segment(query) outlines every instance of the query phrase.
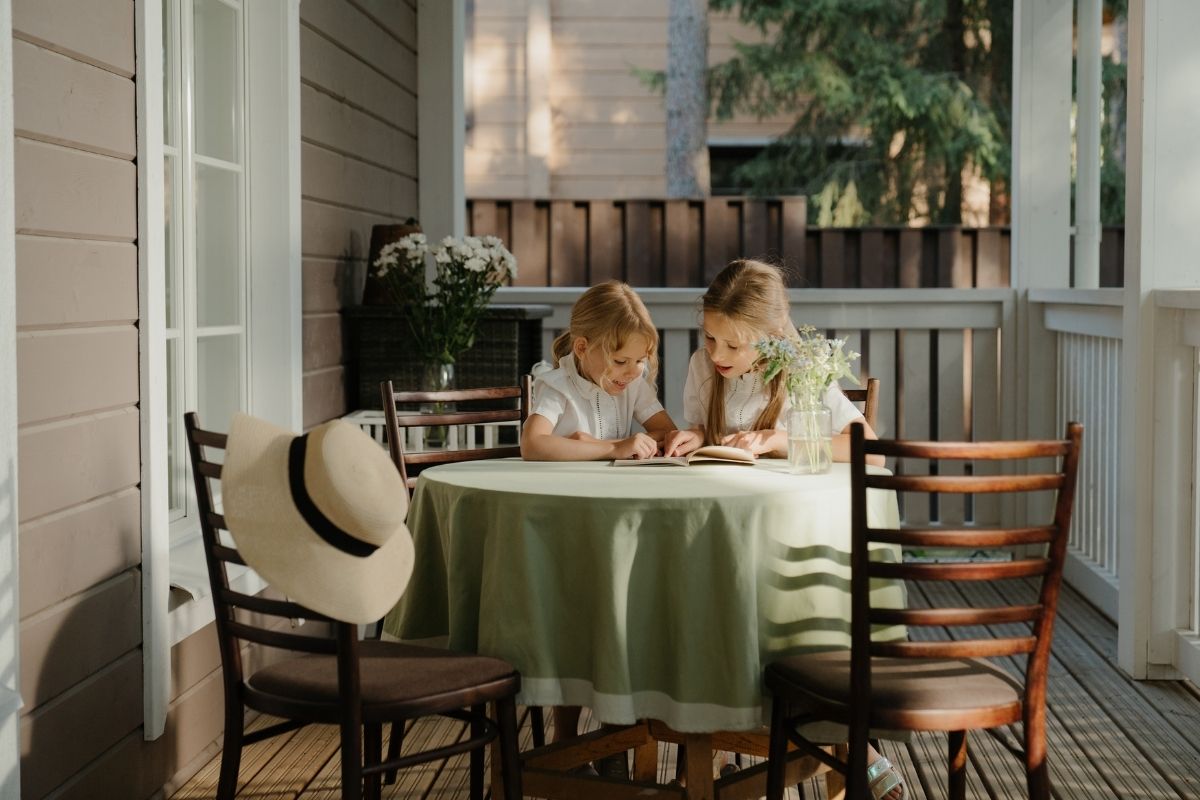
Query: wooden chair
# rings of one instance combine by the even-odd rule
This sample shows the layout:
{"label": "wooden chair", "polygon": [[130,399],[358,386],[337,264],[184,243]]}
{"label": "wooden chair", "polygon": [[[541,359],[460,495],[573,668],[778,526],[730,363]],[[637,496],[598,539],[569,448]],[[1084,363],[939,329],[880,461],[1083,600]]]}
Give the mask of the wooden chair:
{"label": "wooden chair", "polygon": [[867,423],[872,429],[877,431],[876,424],[878,401],[878,392],[880,381],[876,378],[867,378],[865,388],[842,389],[845,396],[854,403],[863,403],[863,415]]}
{"label": "wooden chair", "polygon": [[[438,464],[520,456],[520,445],[479,448],[471,447],[460,450],[435,450],[418,453],[405,453],[402,429],[435,425],[471,425],[492,422],[518,421],[522,426],[527,418],[531,401],[531,376],[523,375],[519,386],[440,391],[396,391],[391,380],[381,383],[382,404],[384,409],[387,440],[390,454],[411,492],[415,487],[419,471]],[[451,411],[438,415],[433,415],[400,411],[397,406],[424,403],[448,403],[507,400],[518,399],[517,409]],[[529,708],[534,747],[545,745],[544,714],[539,706]]]}
{"label": "wooden chair", "polygon": [[[964,798],[966,782],[967,731],[983,727],[1024,760],[1030,798],[1049,800],[1050,782],[1046,756],[1045,707],[1048,662],[1074,496],[1083,426],[1070,422],[1064,440],[970,443],[866,441],[860,424],[851,427],[852,574],[852,649],[804,654],[778,660],[765,669],[765,684],[774,695],[768,773],[768,800],[782,799],[786,748],[789,741],[847,774],[847,799],[868,798],[866,748],[869,729],[949,732],[949,798]],[[906,527],[899,529],[872,528],[866,518],[868,489],[931,493],[1058,492],[1052,520],[1047,523],[1005,528]],[[877,579],[919,581],[990,581],[1037,578],[1040,590],[1035,603],[972,608],[875,609],[870,606],[870,581]],[[869,453],[901,458],[1006,460],[1061,457],[1059,468],[1043,474],[882,476],[866,473],[865,459]],[[881,562],[867,557],[869,543],[942,547],[1036,547],[1037,556],[1016,552],[1011,562],[910,564]],[[872,625],[939,626],[986,626],[1022,623],[1019,634],[999,633],[987,639],[971,631],[957,640],[874,642],[869,637]],[[839,721],[849,727],[849,758],[846,764],[818,750],[796,733],[796,725],[819,719]],[[986,659],[1026,654],[1023,677],[1015,677]],[[1024,748],[1013,747],[993,728],[1023,721]]]}
{"label": "wooden chair", "polygon": [[[389,452],[411,492],[421,470],[438,464],[520,456],[520,445],[478,448],[469,443],[467,448],[456,450],[435,450],[417,453],[405,453],[402,429],[415,427],[469,425],[497,422],[525,422],[530,404],[531,380],[529,375],[524,375],[519,386],[439,391],[395,391],[392,381],[381,382],[381,390]],[[518,399],[518,407],[510,409],[449,411],[439,414],[426,414],[399,410],[398,406],[426,403],[455,403],[477,401],[498,401]]]}
{"label": "wooden chair", "polygon": [[[227,800],[235,796],[243,746],[313,723],[337,724],[341,730],[342,798],[379,798],[381,773],[471,751],[471,798],[483,798],[483,748],[498,737],[504,790],[508,800],[521,798],[515,702],[521,677],[505,661],[432,648],[359,639],[356,625],[338,622],[295,603],[240,593],[230,587],[225,566],[245,563],[235,548],[221,540],[219,531],[226,530],[224,517],[214,509],[214,486],[221,476],[221,464],[204,451],[223,451],[227,436],[201,429],[196,413],[187,413],[185,423],[213,601],[224,688],[225,717],[223,747],[217,798]],[[382,761],[382,724],[393,722],[393,739],[406,720],[437,714],[469,722],[470,736],[451,745]],[[245,642],[287,652],[283,657],[251,672],[246,670],[240,653]],[[244,712],[247,708],[286,720],[251,733],[244,733]],[[292,632],[289,619],[305,619],[310,632]],[[496,720],[485,716],[485,703],[495,703]],[[331,629],[333,636],[313,635]]]}

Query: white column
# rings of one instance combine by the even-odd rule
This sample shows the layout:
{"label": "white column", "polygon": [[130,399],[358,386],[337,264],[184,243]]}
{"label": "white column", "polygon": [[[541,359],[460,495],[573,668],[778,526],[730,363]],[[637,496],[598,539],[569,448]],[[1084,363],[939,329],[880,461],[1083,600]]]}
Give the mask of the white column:
{"label": "white column", "polygon": [[14,156],[11,0],[0,0],[0,608],[5,610],[0,616],[0,797],[16,797],[20,795],[19,698],[19,602],[17,454],[17,371],[16,348]]}
{"label": "white column", "polygon": [[1005,341],[1005,361],[1016,354],[1012,374],[1017,383],[1014,429],[1005,431],[1006,436],[1043,438],[1062,435],[1055,427],[1055,350],[1052,336],[1044,328],[1040,308],[1029,304],[1028,290],[1038,288],[1066,288],[1069,284],[1072,29],[1073,9],[1071,0],[1016,0],[1014,10],[1011,276],[1016,293],[1015,316],[1016,340],[1014,349]]}
{"label": "white column", "polygon": [[[1194,371],[1195,366],[1164,361],[1177,335],[1174,317],[1155,310],[1154,289],[1200,287],[1200,155],[1195,132],[1200,129],[1200,51],[1195,47],[1194,32],[1200,29],[1200,3],[1177,0],[1150,3],[1134,0],[1129,7],[1129,41],[1124,338],[1121,367],[1121,499],[1120,506],[1118,662],[1136,678],[1167,675],[1174,659],[1175,625],[1183,560],[1178,552],[1193,523],[1179,498],[1167,497],[1161,489],[1169,485],[1181,469],[1191,469],[1194,432],[1180,429],[1167,411],[1175,401],[1165,385],[1181,367]],[[1193,400],[1188,417],[1195,419]]]}
{"label": "white column", "polygon": [[550,101],[550,77],[552,69],[552,34],[550,0],[528,0],[528,8],[525,50],[526,148],[527,198],[550,198],[550,165],[553,129]]}
{"label": "white column", "polygon": [[419,0],[418,5],[418,186],[419,220],[423,230],[432,241],[447,235],[462,236],[465,232],[465,191],[463,158],[465,135],[465,124],[463,68],[465,7],[464,0]]}
{"label": "white column", "polygon": [[1079,0],[1077,24],[1076,170],[1075,218],[1076,224],[1074,286],[1078,288],[1098,288],[1101,231],[1100,212],[1100,174],[1101,164],[1100,141],[1101,119],[1101,0]]}

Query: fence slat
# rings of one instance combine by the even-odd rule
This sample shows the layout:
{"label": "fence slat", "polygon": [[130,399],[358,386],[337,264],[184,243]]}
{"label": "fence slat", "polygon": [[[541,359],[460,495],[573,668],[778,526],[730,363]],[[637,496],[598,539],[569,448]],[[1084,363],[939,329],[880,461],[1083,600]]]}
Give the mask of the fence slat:
{"label": "fence slat", "polygon": [[742,240],[742,253],[748,258],[770,259],[770,255],[767,236],[768,228],[768,215],[766,201],[747,198],[741,202]]}
{"label": "fence slat", "polygon": [[[972,438],[977,441],[1000,440],[999,345],[997,333],[993,330],[973,329],[971,338],[973,368],[972,372],[971,411]],[[976,524],[999,525],[1001,514],[1000,498],[995,494],[975,495],[973,510]],[[972,464],[973,475],[998,474],[997,461],[979,461]]]}
{"label": "fence slat", "polygon": [[884,271],[885,266],[883,232],[878,229],[865,229],[861,231],[859,253],[860,258],[859,271],[859,287],[864,288],[884,288],[892,285],[887,281]]}
{"label": "fence slat", "polygon": [[704,201],[704,219],[703,223],[704,237],[704,284],[708,284],[729,262],[740,255],[739,237],[733,212],[736,211],[725,198],[709,198]]}
{"label": "fence slat", "polygon": [[[905,330],[898,333],[900,362],[897,366],[899,401],[898,400],[897,438],[925,440],[930,437],[931,406],[937,403],[934,366],[931,362],[931,336],[928,330]],[[933,498],[927,503],[924,496],[901,493],[900,498],[903,507],[902,512],[907,522],[914,524],[923,524],[930,521]],[[899,474],[920,474],[928,470],[928,460],[906,459]]]}
{"label": "fence slat", "polygon": [[664,245],[665,285],[672,287],[692,287],[701,285],[703,266],[700,260],[700,209],[687,200],[668,200],[664,208],[664,222],[665,226]]}
{"label": "fence slat", "polygon": [[594,285],[608,280],[621,278],[621,245],[622,237],[621,212],[611,200],[591,201],[588,207],[588,250],[589,260],[588,283]]}
{"label": "fence slat", "polygon": [[518,263],[518,274],[513,284],[519,286],[550,286],[548,267],[549,248],[547,216],[548,208],[531,200],[515,200],[512,204],[511,216],[512,222],[512,236],[511,249]]}
{"label": "fence slat", "polygon": [[922,242],[922,232],[918,230],[902,230],[899,235],[898,286],[905,288],[916,288],[921,286]]}
{"label": "fence slat", "polygon": [[550,265],[550,274],[551,284],[557,286],[577,286],[586,285],[587,267],[585,256],[586,209],[571,201],[553,201],[550,206],[550,228],[551,232]]}
{"label": "fence slat", "polygon": [[474,236],[494,235],[503,237],[497,226],[497,202],[485,200],[473,200],[470,205],[470,233]]}
{"label": "fence slat", "polygon": [[656,265],[660,263],[657,257],[657,243],[653,236],[650,203],[643,201],[630,201],[625,204],[625,252],[626,280],[631,286],[646,287],[659,285],[656,276]]}
{"label": "fence slat", "polygon": [[868,335],[867,359],[861,367],[860,374],[865,387],[865,377],[874,377],[880,379],[876,432],[882,438],[887,438],[895,435],[897,385],[896,362],[896,337],[894,331],[872,330]]}
{"label": "fence slat", "polygon": [[845,252],[845,232],[840,229],[821,229],[820,234],[821,287],[838,288],[847,286],[846,277]]}
{"label": "fence slat", "polygon": [[782,200],[780,216],[780,256],[783,262],[789,269],[790,286],[797,287],[807,285],[805,279],[808,266],[806,256],[807,222],[807,204],[804,198],[787,197]]}

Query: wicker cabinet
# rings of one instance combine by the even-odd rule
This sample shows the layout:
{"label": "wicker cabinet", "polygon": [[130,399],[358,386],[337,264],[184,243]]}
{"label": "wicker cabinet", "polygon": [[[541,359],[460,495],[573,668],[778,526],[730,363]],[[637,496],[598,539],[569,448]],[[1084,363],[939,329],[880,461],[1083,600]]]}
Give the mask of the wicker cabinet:
{"label": "wicker cabinet", "polygon": [[[421,387],[423,365],[417,354],[407,343],[409,336],[400,310],[394,306],[372,305],[350,307],[343,310],[349,347],[350,369],[348,384],[351,407],[359,409],[381,409],[380,381],[391,379],[397,388],[416,389]],[[513,385],[542,357],[542,321],[552,313],[548,305],[510,305],[496,304],[489,307],[480,322],[474,345],[460,357],[455,366],[455,383],[458,388],[471,388]]]}

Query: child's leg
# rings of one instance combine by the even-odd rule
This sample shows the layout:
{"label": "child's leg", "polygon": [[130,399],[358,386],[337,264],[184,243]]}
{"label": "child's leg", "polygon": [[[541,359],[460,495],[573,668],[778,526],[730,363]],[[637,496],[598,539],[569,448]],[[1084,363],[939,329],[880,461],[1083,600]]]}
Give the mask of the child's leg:
{"label": "child's leg", "polygon": [[573,738],[578,735],[578,727],[581,711],[581,706],[554,706],[553,711],[554,729],[552,742],[560,742]]}

